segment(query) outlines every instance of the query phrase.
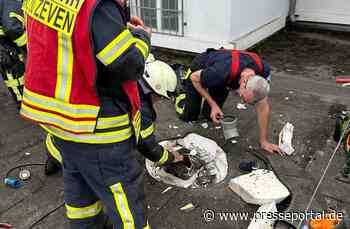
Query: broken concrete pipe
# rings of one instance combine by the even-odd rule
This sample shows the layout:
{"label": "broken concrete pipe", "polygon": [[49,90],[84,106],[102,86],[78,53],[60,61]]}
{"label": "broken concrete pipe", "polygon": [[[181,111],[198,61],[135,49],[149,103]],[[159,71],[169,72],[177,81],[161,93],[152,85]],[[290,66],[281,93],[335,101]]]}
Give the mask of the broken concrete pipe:
{"label": "broken concrete pipe", "polygon": [[228,140],[235,137],[238,137],[239,135],[238,131],[237,126],[238,119],[236,117],[232,116],[226,116],[221,120],[221,124],[223,131],[223,135],[224,133],[225,140]]}

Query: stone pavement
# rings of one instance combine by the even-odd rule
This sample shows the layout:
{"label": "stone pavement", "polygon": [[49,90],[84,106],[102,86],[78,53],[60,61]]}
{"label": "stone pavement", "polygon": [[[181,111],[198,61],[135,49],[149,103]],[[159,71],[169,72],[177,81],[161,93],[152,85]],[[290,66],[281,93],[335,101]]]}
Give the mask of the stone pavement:
{"label": "stone pavement", "polygon": [[[334,126],[333,114],[344,105],[350,104],[349,89],[336,88],[334,75],[350,74],[350,35],[321,32],[299,31],[281,31],[255,48],[272,63],[272,90],[270,98],[272,106],[270,126],[270,140],[276,142],[278,134],[285,122],[289,121],[295,126],[293,144],[296,151],[292,156],[284,157],[267,155],[259,150],[257,124],[254,108],[249,106],[247,110],[237,110],[235,107],[239,99],[232,93],[225,105],[224,112],[238,116],[241,137],[237,144],[225,143],[220,129],[216,129],[210,123],[207,129],[201,127],[201,121],[191,124],[181,122],[176,118],[172,103],[164,100],[157,104],[158,118],[158,127],[157,134],[160,140],[191,132],[195,132],[214,139],[220,144],[227,153],[229,164],[228,176],[222,183],[203,189],[188,190],[175,188],[161,195],[168,186],[155,181],[146,174],[145,188],[149,205],[149,220],[153,229],[174,229],[203,228],[214,229],[247,228],[250,220],[220,220],[218,213],[213,222],[204,222],[203,213],[207,208],[219,212],[247,212],[251,214],[256,211],[257,206],[246,204],[228,188],[228,180],[241,174],[238,168],[239,163],[244,161],[265,159],[272,167],[281,180],[291,191],[292,198],[278,208],[282,211],[304,211],[315,187],[336,145],[332,138]],[[15,229],[28,229],[33,223],[52,210],[58,207],[63,201],[63,188],[61,174],[45,177],[42,166],[29,167],[32,176],[21,189],[15,190],[0,184],[0,222],[6,222],[16,225]],[[2,114],[0,118],[0,179],[2,180],[9,169],[20,164],[29,163],[43,163],[45,159],[43,142],[44,134],[42,130],[19,118],[7,92],[1,83],[0,88],[0,104],[2,104]],[[333,179],[343,167],[345,158],[344,153],[339,150],[312,205],[313,210],[324,210],[330,207],[350,213],[350,185]],[[60,207],[33,228],[51,229],[65,229],[69,228],[64,216],[64,208]],[[181,53],[172,54],[156,51],[155,56],[170,63],[181,62],[188,63],[188,56],[182,57]],[[179,209],[188,203],[192,203],[197,207],[188,213]],[[179,129],[170,129],[168,125],[177,125]],[[291,228],[287,226],[278,226],[278,228]],[[10,175],[17,176],[17,170]]]}

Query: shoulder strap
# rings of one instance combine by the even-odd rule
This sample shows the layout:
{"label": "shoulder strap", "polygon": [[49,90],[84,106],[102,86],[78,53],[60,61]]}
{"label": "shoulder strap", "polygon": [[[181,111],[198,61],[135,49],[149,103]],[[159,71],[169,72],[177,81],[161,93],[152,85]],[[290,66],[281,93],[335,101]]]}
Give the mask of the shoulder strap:
{"label": "shoulder strap", "polygon": [[243,53],[249,56],[254,60],[257,65],[259,69],[259,73],[262,74],[264,73],[264,67],[262,61],[262,59],[255,53],[243,51],[240,52]]}
{"label": "shoulder strap", "polygon": [[235,50],[232,50],[231,52],[232,60],[231,69],[231,73],[230,77],[228,81],[228,83],[232,82],[237,76],[239,68],[239,51]]}

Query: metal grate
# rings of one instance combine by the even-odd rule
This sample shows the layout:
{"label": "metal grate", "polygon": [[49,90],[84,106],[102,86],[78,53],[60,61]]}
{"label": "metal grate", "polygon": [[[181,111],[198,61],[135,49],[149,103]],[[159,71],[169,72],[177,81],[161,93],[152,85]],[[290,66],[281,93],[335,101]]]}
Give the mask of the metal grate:
{"label": "metal grate", "polygon": [[147,26],[151,27],[153,32],[161,34],[171,35],[176,36],[184,36],[183,0],[130,0],[131,14],[140,17],[144,21]]}

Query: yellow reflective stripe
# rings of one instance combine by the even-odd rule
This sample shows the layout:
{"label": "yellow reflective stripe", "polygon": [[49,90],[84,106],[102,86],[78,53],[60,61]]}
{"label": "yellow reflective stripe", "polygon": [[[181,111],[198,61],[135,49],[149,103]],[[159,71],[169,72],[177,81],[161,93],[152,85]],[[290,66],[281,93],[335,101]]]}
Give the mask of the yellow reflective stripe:
{"label": "yellow reflective stripe", "polygon": [[147,225],[142,229],[151,229],[147,221]]}
{"label": "yellow reflective stripe", "polygon": [[24,25],[24,17],[14,12],[10,12],[9,17],[14,18],[16,18],[18,20]]}
{"label": "yellow reflective stripe", "polygon": [[20,86],[24,85],[24,75],[22,76],[16,80],[20,81],[19,82]]}
{"label": "yellow reflective stripe", "polygon": [[126,196],[121,183],[118,183],[110,187],[110,189],[113,194],[117,209],[120,216],[122,220],[123,224],[123,229],[135,229],[135,225],[133,217],[130,210]]}
{"label": "yellow reflective stripe", "polygon": [[[4,81],[6,86],[8,87],[12,87],[10,88],[15,87],[22,86],[24,83],[24,78],[23,76],[17,79],[10,79]],[[12,78],[13,78],[13,77],[9,72],[7,75],[9,77],[10,74]]]}
{"label": "yellow reflective stripe", "polygon": [[27,43],[27,35],[25,31],[20,37],[14,40],[14,44],[15,42],[17,46],[20,47],[25,46]]}
{"label": "yellow reflective stripe", "polygon": [[130,47],[135,41],[132,35],[129,30],[126,29],[121,33],[113,40],[101,51],[97,54],[97,58],[105,65],[109,65],[110,64],[124,53],[126,49]]}
{"label": "yellow reflective stripe", "polygon": [[80,207],[82,208],[77,207],[73,207],[66,204],[65,205],[67,211],[66,213],[68,218],[71,219],[84,219],[96,216],[102,211],[103,207],[101,202],[99,201],[97,201],[97,202],[89,206],[85,207]]}
{"label": "yellow reflective stripe", "polygon": [[48,134],[47,135],[45,143],[46,142],[47,149],[51,156],[53,157],[62,164],[62,157],[60,153],[55,146],[52,141],[52,135]]}
{"label": "yellow reflective stripe", "polygon": [[147,44],[147,42],[146,44],[143,40],[136,38],[134,38],[136,43],[135,46],[136,48],[140,50],[140,51],[144,57],[144,59],[148,59],[147,58],[149,54],[149,48]]}
{"label": "yellow reflective stripe", "polygon": [[184,107],[180,107],[179,104],[180,102],[186,98],[186,94],[184,93],[185,94],[181,94],[178,96],[176,98],[175,104],[176,112],[180,114],[183,114],[184,110]]}
{"label": "yellow reflective stripe", "polygon": [[3,30],[3,28],[4,27],[0,26],[0,36],[4,36],[5,34]]}
{"label": "yellow reflective stripe", "polygon": [[55,97],[65,102],[69,102],[72,84],[73,64],[73,54],[72,41],[70,37],[62,33],[58,32],[58,51],[57,74],[57,79],[55,93]]}
{"label": "yellow reflective stripe", "polygon": [[141,130],[141,135],[142,139],[144,139],[148,137],[153,134],[155,130],[155,126],[153,122],[151,125],[144,130]]}
{"label": "yellow reflective stripe", "polygon": [[21,110],[20,112],[23,116],[38,122],[44,122],[48,124],[55,125],[66,130],[75,132],[80,133],[90,132],[94,131],[95,127],[95,121],[73,121],[65,118],[56,114],[46,112],[38,110],[32,109],[33,108],[27,106],[26,104],[22,103]]}
{"label": "yellow reflective stripe", "polygon": [[37,94],[28,90],[28,89],[24,88],[24,94],[23,99],[26,103],[37,107],[43,109],[51,110],[64,115],[75,118],[96,118],[98,114],[99,110],[98,106],[89,105],[85,105],[69,104],[58,100],[54,98],[52,98]]}
{"label": "yellow reflective stripe", "polygon": [[130,123],[129,115],[127,114],[123,115],[114,117],[102,117],[98,118],[97,123],[96,129],[105,129],[119,127],[129,125]]}
{"label": "yellow reflective stripe", "polygon": [[132,124],[134,128],[134,132],[136,140],[136,142],[138,142],[141,130],[141,115],[140,111],[137,111],[137,112],[133,118]]}
{"label": "yellow reflective stripe", "polygon": [[158,162],[156,163],[160,165],[161,165],[165,163],[168,159],[169,155],[169,153],[163,146],[163,152],[162,156]]}
{"label": "yellow reflective stripe", "polygon": [[18,54],[18,57],[21,62],[24,62],[24,58],[23,54]]}
{"label": "yellow reflective stripe", "polygon": [[185,79],[188,79],[192,72],[190,68],[189,68],[186,73],[185,75]]}
{"label": "yellow reflective stripe", "polygon": [[6,86],[7,84],[11,86],[7,86],[10,88],[11,88],[16,96],[17,101],[21,101],[22,99],[22,95],[18,88],[17,89],[17,84],[15,85],[11,85],[15,82],[19,83],[17,79],[14,79],[13,75],[10,73],[6,73],[8,79],[9,80],[5,81]]}
{"label": "yellow reflective stripe", "polygon": [[45,125],[41,125],[41,127],[45,129],[46,131],[55,136],[68,141],[72,141],[80,143],[98,144],[115,143],[116,143],[124,141],[128,139],[132,136],[132,129],[129,127],[126,128],[121,130],[108,132],[104,133],[82,134],[75,134],[56,128],[52,126]]}

